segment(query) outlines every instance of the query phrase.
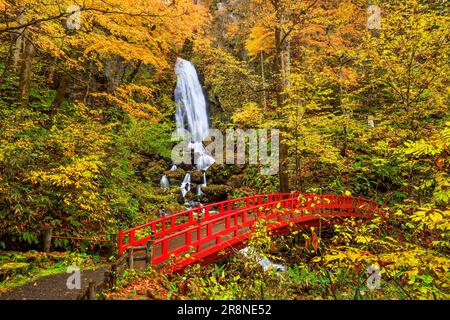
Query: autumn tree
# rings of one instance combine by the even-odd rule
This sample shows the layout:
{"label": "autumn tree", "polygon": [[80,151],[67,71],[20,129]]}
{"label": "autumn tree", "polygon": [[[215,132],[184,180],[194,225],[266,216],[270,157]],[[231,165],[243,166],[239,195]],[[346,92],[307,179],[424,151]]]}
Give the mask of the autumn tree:
{"label": "autumn tree", "polygon": [[[106,78],[105,91],[112,93],[125,82],[133,81],[141,68],[150,66],[153,73],[157,74],[169,66],[170,52],[183,44],[184,40],[193,36],[194,31],[204,20],[205,11],[203,7],[194,5],[191,1],[179,1],[167,4],[163,1],[152,1],[152,5],[148,6],[148,1],[115,1],[106,3],[102,1],[89,1],[80,6],[71,6],[71,2],[63,0],[53,3],[31,1],[18,3],[11,1],[4,2],[5,21],[0,26],[0,34],[7,33],[18,39],[24,39],[23,49],[17,46],[16,51],[21,51],[22,60],[20,88],[19,94],[27,101],[27,89],[31,74],[31,61],[32,51],[37,48],[39,55],[47,57],[51,62],[48,74],[49,82],[56,80],[55,87],[59,89],[52,106],[57,108],[68,89],[69,83],[73,85],[80,81],[73,81],[78,78],[83,83],[82,88],[74,88],[84,99],[100,85],[94,82],[91,75],[87,80],[84,76],[98,72]],[[79,24],[73,22],[72,19],[80,19]]]}
{"label": "autumn tree", "polygon": [[[38,243],[40,233],[51,225],[56,232],[75,235],[102,234],[118,228],[120,222],[132,223],[138,210],[150,212],[152,188],[134,167],[165,151],[160,145],[159,138],[169,144],[166,135],[171,126],[152,127],[157,121],[171,113],[174,107],[164,93],[172,91],[172,63],[185,42],[202,29],[202,25],[208,18],[206,8],[187,0],[177,1],[85,1],[77,6],[71,1],[0,1],[2,16],[0,22],[0,54],[5,57],[0,63],[0,125],[0,213],[2,224],[0,235],[0,246],[10,243]],[[139,147],[130,143],[140,139],[144,140]],[[147,135],[151,128],[156,136]]]}

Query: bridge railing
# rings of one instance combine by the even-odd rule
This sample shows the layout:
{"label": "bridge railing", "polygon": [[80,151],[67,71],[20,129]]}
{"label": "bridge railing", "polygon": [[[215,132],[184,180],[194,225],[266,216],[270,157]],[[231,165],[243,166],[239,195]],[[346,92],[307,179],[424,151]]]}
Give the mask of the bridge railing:
{"label": "bridge railing", "polygon": [[256,195],[235,199],[231,199],[221,202],[202,206],[174,214],[169,216],[165,216],[140,226],[135,227],[125,231],[119,230],[118,244],[119,256],[130,247],[144,245],[151,240],[156,240],[165,236],[198,224],[198,219],[201,218],[203,222],[207,221],[221,215],[243,208],[256,205],[260,205],[293,197],[297,193],[287,193],[281,194],[276,193],[264,195]]}
{"label": "bridge railing", "polygon": [[247,239],[256,222],[263,219],[270,222],[269,229],[280,229],[292,224],[308,221],[318,220],[322,217],[329,217],[350,216],[363,217],[372,215],[379,210],[377,204],[373,201],[351,196],[321,195],[296,195],[286,199],[278,200],[227,212],[221,215],[188,227],[178,232],[163,237],[153,242],[153,253],[151,264],[157,265],[173,258],[179,257],[189,252],[189,258],[183,259],[175,264],[178,269],[237,243],[241,243]]}

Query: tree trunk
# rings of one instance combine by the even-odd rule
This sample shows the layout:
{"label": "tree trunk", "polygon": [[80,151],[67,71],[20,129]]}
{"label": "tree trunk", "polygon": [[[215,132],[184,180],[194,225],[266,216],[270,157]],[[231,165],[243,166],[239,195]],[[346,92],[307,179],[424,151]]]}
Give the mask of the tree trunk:
{"label": "tree trunk", "polygon": [[261,74],[263,86],[263,95],[264,93],[263,99],[263,103],[264,111],[268,110],[267,109],[267,103],[266,84],[264,67],[264,53],[262,50],[260,54],[261,66]]}
{"label": "tree trunk", "polygon": [[287,130],[286,124],[285,103],[286,98],[285,94],[286,90],[289,85],[289,79],[288,81],[290,63],[289,58],[289,45],[285,38],[285,32],[281,27],[285,21],[285,15],[283,6],[275,1],[274,6],[276,13],[275,42],[276,46],[275,57],[276,92],[277,107],[280,124],[280,165],[279,174],[280,192],[285,193],[290,192],[289,188],[288,161],[288,147],[284,138],[284,134]]}
{"label": "tree trunk", "polygon": [[70,77],[67,75],[63,75],[61,78],[58,88],[56,96],[52,104],[52,112],[50,112],[54,115],[61,106],[64,100],[64,99],[69,87],[69,81]]}
{"label": "tree trunk", "polygon": [[[14,53],[13,64],[15,70],[17,70],[18,64],[19,66],[20,59],[23,49],[23,43],[24,29],[19,29],[18,32],[19,34],[16,40],[16,44]],[[24,14],[22,13],[19,18],[19,25],[22,25],[24,20]]]}
{"label": "tree trunk", "polygon": [[124,65],[123,60],[122,58],[119,58],[115,59],[109,59],[105,64],[105,75],[107,79],[107,92],[112,93],[120,86],[122,77],[124,70]]}
{"label": "tree trunk", "polygon": [[34,50],[34,45],[31,39],[26,39],[24,51],[22,55],[20,76],[19,89],[19,94],[20,106],[25,109],[28,105],[31,85],[32,67],[32,62]]}
{"label": "tree trunk", "polygon": [[51,249],[52,234],[53,230],[52,228],[48,228],[50,229],[46,229],[44,233],[44,252],[46,253],[50,253]]}

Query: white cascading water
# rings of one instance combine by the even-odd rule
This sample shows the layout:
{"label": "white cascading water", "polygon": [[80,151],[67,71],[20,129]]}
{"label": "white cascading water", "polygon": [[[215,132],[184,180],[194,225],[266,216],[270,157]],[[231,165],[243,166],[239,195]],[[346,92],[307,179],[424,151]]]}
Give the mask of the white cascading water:
{"label": "white cascading water", "polygon": [[181,190],[183,197],[185,197],[187,193],[191,190],[191,175],[188,173],[187,173],[181,185]]}
{"label": "white cascading water", "polygon": [[[187,147],[194,151],[198,171],[199,170],[206,171],[215,162],[214,158],[207,153],[203,143],[204,139],[209,135],[210,130],[206,105],[206,100],[194,65],[188,61],[181,58],[177,58],[175,69],[177,77],[177,83],[175,91],[175,102],[177,107],[176,114],[176,124],[178,133],[183,136],[188,130],[191,140]],[[187,173],[180,187],[183,198],[191,189],[191,175]],[[163,176],[161,180],[161,187],[164,189],[169,188],[169,183],[167,177]],[[197,195],[202,195],[201,187],[206,187],[206,173],[204,173],[202,185],[197,190]],[[171,171],[177,170],[177,166],[173,164]]]}
{"label": "white cascading water", "polygon": [[202,187],[207,187],[207,182],[206,173],[203,173],[203,182]]}
{"label": "white cascading water", "polygon": [[170,184],[168,179],[166,175],[164,175],[161,179],[160,184],[162,189],[168,189],[170,188]]}
{"label": "white cascading water", "polygon": [[208,135],[210,130],[206,105],[206,100],[198,76],[197,72],[193,64],[186,60],[177,57],[175,69],[177,76],[177,83],[175,91],[175,102],[177,106],[176,115],[176,123],[178,132],[182,135],[184,130],[189,130],[191,137],[191,142],[188,147],[193,150],[197,160],[197,170],[206,170],[215,162],[214,158],[207,154],[203,142]]}
{"label": "white cascading water", "polygon": [[197,192],[196,193],[199,198],[203,193],[201,188],[203,187],[200,185],[198,185],[197,188]]}

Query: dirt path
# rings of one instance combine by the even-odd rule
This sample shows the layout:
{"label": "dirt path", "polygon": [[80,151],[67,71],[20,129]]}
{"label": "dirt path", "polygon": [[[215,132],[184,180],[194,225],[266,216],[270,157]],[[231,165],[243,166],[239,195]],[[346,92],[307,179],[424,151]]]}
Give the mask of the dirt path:
{"label": "dirt path", "polygon": [[19,287],[10,290],[10,291],[0,294],[0,300],[75,300],[82,293],[84,293],[88,286],[90,281],[94,281],[99,284],[103,280],[105,271],[108,267],[100,267],[100,268],[89,270],[81,270],[81,290],[69,290],[66,285],[66,282],[70,274],[65,273],[44,277]]}

